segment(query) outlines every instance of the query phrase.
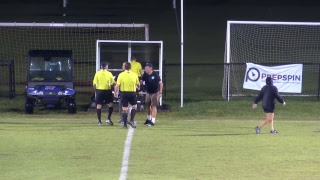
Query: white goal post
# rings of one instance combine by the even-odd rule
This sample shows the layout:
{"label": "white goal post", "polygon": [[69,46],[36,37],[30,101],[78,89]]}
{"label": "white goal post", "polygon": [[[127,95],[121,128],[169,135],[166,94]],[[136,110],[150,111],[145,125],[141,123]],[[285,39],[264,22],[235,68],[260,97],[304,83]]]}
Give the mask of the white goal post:
{"label": "white goal post", "polygon": [[[100,71],[100,64],[103,62],[109,62],[109,69],[114,75],[118,75],[122,71],[121,67],[123,62],[131,62],[131,57],[136,57],[137,61],[141,63],[143,69],[146,62],[152,63],[154,71],[158,72],[159,75],[162,81],[163,79],[163,41],[140,41],[118,40],[96,40],[96,71]],[[160,106],[162,106],[162,97],[160,100]]]}
{"label": "white goal post", "polygon": [[320,40],[320,22],[283,22],[261,21],[227,21],[224,63],[225,63],[224,78],[222,90],[222,96],[229,101],[232,97],[248,96],[257,95],[256,91],[242,88],[246,67],[246,63],[254,63],[268,66],[272,66],[297,63],[303,64],[303,73],[302,90],[301,94],[291,94],[282,93],[283,95],[294,96],[315,96],[319,95],[319,80],[320,48],[319,44]]}

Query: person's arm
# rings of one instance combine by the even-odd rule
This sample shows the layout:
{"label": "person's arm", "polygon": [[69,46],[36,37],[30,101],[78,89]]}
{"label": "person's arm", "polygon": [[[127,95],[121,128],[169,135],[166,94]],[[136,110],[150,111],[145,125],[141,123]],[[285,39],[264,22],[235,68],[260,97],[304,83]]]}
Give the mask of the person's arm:
{"label": "person's arm", "polygon": [[284,100],[280,95],[278,91],[277,87],[274,86],[274,88],[275,96],[278,102],[283,104],[285,107],[286,104]]}
{"label": "person's arm", "polygon": [[97,74],[95,74],[93,81],[93,89],[96,90],[97,78]]}
{"label": "person's arm", "polygon": [[118,94],[121,82],[121,72],[118,76],[117,81],[114,87],[114,97],[118,98]]}
{"label": "person's arm", "polygon": [[254,101],[254,102],[252,106],[254,108],[256,108],[259,101],[260,102],[262,100],[264,93],[264,88],[262,88],[258,95]]}
{"label": "person's arm", "polygon": [[144,73],[144,70],[142,69],[140,69],[140,71],[141,77]]}
{"label": "person's arm", "polygon": [[140,75],[141,77],[144,73],[144,69],[143,71],[141,63],[139,63],[139,67],[138,67]]}
{"label": "person's arm", "polygon": [[159,92],[158,93],[162,95],[163,89],[163,85],[162,81],[159,81]]}
{"label": "person's arm", "polygon": [[114,88],[114,97],[117,98],[118,98],[119,86],[119,84],[116,84]]}
{"label": "person's arm", "polygon": [[141,93],[145,90],[144,87],[143,82],[144,82],[143,78],[144,80],[144,75],[142,75],[142,76],[139,83],[139,91],[137,92]]}
{"label": "person's arm", "polygon": [[111,72],[110,76],[110,80],[111,84],[110,82],[111,90],[113,85],[113,87],[116,85],[115,78]]}
{"label": "person's arm", "polygon": [[136,76],[136,81],[135,79],[136,83],[136,87],[138,90],[139,93],[140,91],[140,82],[138,76]]}
{"label": "person's arm", "polygon": [[159,88],[158,95],[162,96],[163,84],[161,80],[159,75],[157,74],[158,81],[159,85]]}

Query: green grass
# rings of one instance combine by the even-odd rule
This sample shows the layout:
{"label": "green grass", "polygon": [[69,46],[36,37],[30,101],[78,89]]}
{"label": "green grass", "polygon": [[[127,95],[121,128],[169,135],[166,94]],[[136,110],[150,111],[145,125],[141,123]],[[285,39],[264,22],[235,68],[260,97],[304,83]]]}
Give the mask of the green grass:
{"label": "green grass", "polygon": [[[137,113],[138,126],[134,132],[129,161],[128,179],[256,179],[319,179],[319,162],[320,146],[318,142],[320,134],[320,114],[317,101],[287,101],[287,106],[283,107],[277,104],[274,127],[281,133],[277,135],[268,134],[268,127],[263,127],[260,135],[255,135],[254,128],[265,116],[261,108],[251,109],[251,101],[213,101],[187,102],[182,109],[177,101],[167,100],[166,102],[171,108],[171,112],[159,113],[156,127],[146,127],[142,124],[146,118],[144,113]],[[0,108],[0,140],[2,144],[0,148],[0,174],[3,179],[119,179],[127,130],[122,129],[120,125],[96,127],[96,116],[94,112],[86,112],[82,107],[76,115],[67,114],[65,110],[53,110],[39,109],[32,115],[23,114],[23,98],[18,97],[13,100],[1,99]],[[83,97],[79,101],[79,106],[84,107],[87,98]],[[118,120],[118,114],[114,114],[113,119]]]}

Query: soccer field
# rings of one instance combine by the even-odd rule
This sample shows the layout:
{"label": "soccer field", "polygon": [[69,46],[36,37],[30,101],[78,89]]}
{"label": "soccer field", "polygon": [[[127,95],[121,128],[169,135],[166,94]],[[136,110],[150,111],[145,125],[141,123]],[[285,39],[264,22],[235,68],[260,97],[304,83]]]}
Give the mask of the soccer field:
{"label": "soccer field", "polygon": [[[288,102],[287,107],[277,107],[274,126],[281,133],[276,135],[268,133],[268,126],[262,128],[262,134],[255,134],[254,128],[264,116],[261,109],[251,109],[251,101],[237,101],[233,102],[218,101],[214,102],[200,102],[196,104],[189,103],[183,108],[178,108],[178,103],[171,102],[173,112],[159,114],[156,126],[152,127],[144,127],[145,113],[137,113],[137,129],[122,129],[120,123],[110,127],[105,124],[101,127],[96,126],[96,116],[94,112],[80,112],[75,115],[68,114],[64,111],[52,111],[42,110],[33,115],[26,115],[18,109],[14,112],[2,111],[0,121],[0,140],[2,144],[0,148],[0,174],[3,179],[119,179],[123,177],[130,179],[244,179],[320,179],[319,163],[320,145],[319,141],[320,131],[319,115],[317,111],[318,102]],[[114,113],[113,120],[117,121],[119,115]],[[131,139],[128,147],[128,139],[131,135]],[[299,113],[295,112],[300,109]]]}

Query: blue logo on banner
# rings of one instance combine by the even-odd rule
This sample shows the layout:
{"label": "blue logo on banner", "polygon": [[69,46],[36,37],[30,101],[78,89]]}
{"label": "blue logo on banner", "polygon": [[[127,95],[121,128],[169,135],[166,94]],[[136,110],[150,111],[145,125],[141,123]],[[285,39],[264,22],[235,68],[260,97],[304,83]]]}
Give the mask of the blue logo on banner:
{"label": "blue logo on banner", "polygon": [[257,82],[260,77],[260,72],[257,68],[251,67],[253,68],[249,68],[246,74],[246,78],[245,81],[247,82],[248,80],[253,81],[255,82],[256,80]]}

